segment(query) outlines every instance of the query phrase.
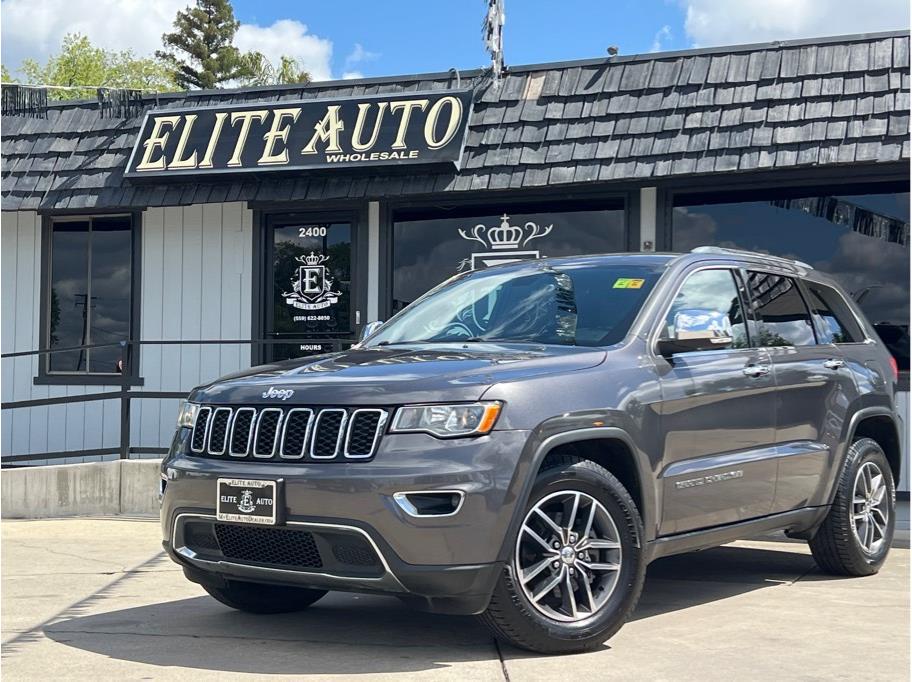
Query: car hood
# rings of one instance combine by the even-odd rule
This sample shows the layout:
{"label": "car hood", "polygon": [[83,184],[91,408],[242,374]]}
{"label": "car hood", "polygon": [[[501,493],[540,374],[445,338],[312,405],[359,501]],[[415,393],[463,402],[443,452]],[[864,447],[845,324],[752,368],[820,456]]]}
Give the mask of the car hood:
{"label": "car hood", "polygon": [[338,405],[391,405],[416,402],[466,401],[479,399],[488,387],[496,383],[584,369],[600,364],[607,354],[601,349],[520,344],[457,343],[453,344],[420,344],[365,348],[265,365],[224,377],[213,383],[193,390],[190,397],[193,402],[214,403]]}

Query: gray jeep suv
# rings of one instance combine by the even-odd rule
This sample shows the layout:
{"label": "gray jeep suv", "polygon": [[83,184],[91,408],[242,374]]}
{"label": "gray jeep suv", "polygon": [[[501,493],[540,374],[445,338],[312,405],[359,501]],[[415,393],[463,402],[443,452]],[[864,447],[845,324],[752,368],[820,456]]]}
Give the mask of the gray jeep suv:
{"label": "gray jeep suv", "polygon": [[900,448],[894,404],[897,368],[868,321],[831,280],[800,261],[705,247],[688,254],[620,254],[525,261],[455,276],[409,306],[349,351],[257,367],[193,390],[183,409],[161,481],[163,546],[189,577],[230,608],[268,614],[305,608],[331,590],[385,593],[437,612],[479,615],[496,635],[520,647],[551,654],[596,648],[618,630],[635,608],[650,560],[778,530],[808,541],[821,570],[840,575],[871,575],[883,564],[892,540]]}

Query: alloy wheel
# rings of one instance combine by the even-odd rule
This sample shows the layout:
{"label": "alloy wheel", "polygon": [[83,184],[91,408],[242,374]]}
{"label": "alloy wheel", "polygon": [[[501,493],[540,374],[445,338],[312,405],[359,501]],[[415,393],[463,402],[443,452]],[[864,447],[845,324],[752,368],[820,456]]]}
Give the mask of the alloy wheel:
{"label": "alloy wheel", "polygon": [[852,526],[857,540],[867,554],[877,554],[883,545],[889,520],[889,505],[887,484],[883,473],[878,465],[870,461],[863,464],[856,473],[853,491],[853,502],[852,506],[853,522]]}
{"label": "alloy wheel", "polygon": [[564,622],[576,622],[590,617],[605,605],[616,587],[622,562],[622,550],[617,526],[603,505],[593,497],[580,491],[566,490],[553,493],[538,501],[526,515],[517,538],[514,560],[517,579],[525,596],[537,611],[549,618]]}

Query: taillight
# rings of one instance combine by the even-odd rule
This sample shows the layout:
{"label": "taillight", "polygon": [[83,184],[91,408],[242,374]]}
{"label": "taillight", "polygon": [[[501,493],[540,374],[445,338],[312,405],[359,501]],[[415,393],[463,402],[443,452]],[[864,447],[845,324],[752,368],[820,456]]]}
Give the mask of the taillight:
{"label": "taillight", "polygon": [[891,355],[889,359],[891,368],[893,374],[894,382],[898,381],[899,375],[898,365],[896,359]]}

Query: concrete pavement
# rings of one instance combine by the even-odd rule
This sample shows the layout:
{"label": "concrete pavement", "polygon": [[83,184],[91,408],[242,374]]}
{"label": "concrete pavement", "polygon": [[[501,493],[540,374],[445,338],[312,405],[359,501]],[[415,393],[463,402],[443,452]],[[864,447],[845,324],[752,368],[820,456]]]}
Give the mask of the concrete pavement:
{"label": "concrete pavement", "polygon": [[299,679],[306,674],[311,679],[395,679],[550,680],[571,678],[633,680],[824,680],[863,678],[867,681],[905,679],[909,669],[909,550],[895,548],[880,575],[862,579],[835,579],[818,573],[804,543],[764,541],[738,543],[705,552],[660,560],[650,567],[644,593],[634,618],[602,650],[568,657],[542,657],[500,646],[471,618],[437,616],[411,611],[392,598],[331,593],[305,613],[257,617],[226,609],[183,578],[179,568],[159,552],[158,520],[109,517],[2,522],[2,669],[4,680],[65,679]]}

